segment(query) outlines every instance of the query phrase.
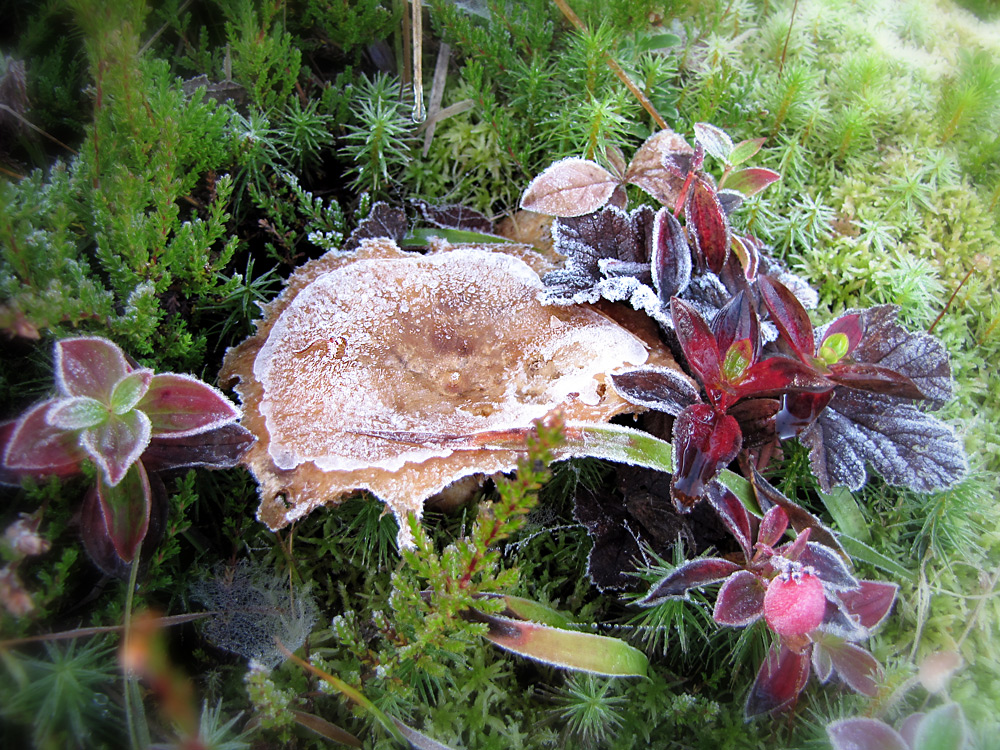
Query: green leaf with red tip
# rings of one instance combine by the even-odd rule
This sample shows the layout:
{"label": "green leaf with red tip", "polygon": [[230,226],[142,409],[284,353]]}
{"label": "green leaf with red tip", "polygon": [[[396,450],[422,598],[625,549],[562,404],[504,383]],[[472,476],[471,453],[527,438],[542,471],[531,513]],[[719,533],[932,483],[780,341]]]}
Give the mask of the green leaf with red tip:
{"label": "green leaf with red tip", "polygon": [[806,310],[796,296],[781,283],[762,274],[758,278],[759,290],[772,319],[784,339],[789,343],[804,362],[809,363],[813,358],[815,347],[813,327]]}
{"label": "green leaf with red tip", "polygon": [[704,176],[696,175],[693,180],[685,204],[685,218],[688,231],[696,252],[712,272],[721,273],[729,254],[731,239],[731,229],[714,187]]}
{"label": "green leaf with red tip", "polygon": [[820,346],[817,355],[822,362],[828,366],[838,363],[847,355],[850,345],[849,337],[844,332],[837,332],[826,336]]}
{"label": "green leaf with red tip", "polygon": [[136,461],[130,467],[121,480],[113,486],[104,481],[104,477],[99,475],[97,487],[100,505],[107,532],[116,551],[123,561],[127,563],[132,561],[137,547],[147,533],[149,523],[151,503],[151,491],[148,477],[141,461]]}
{"label": "green leaf with red tip", "polygon": [[765,168],[757,168],[753,167],[743,169],[730,173],[727,178],[725,184],[726,189],[738,191],[746,196],[752,196],[762,191],[775,182],[781,179],[781,175],[773,170]]}
{"label": "green leaf with red tip", "polygon": [[48,423],[53,427],[60,430],[73,431],[94,427],[100,424],[109,418],[109,412],[107,406],[93,398],[85,396],[76,396],[57,400],[48,411],[47,418]]}
{"label": "green leaf with red tip", "polygon": [[536,623],[520,621],[498,616],[479,613],[488,626],[486,637],[497,646],[522,656],[553,666],[596,674],[612,676],[646,676],[648,668],[648,660],[642,652],[617,639],[593,634],[560,629]]}
{"label": "green leaf with red tip", "polygon": [[834,750],[912,750],[900,734],[889,725],[879,720],[867,718],[849,718],[833,722],[827,728],[827,733]]}
{"label": "green leaf with red tip", "polygon": [[801,653],[797,653],[784,646],[772,645],[760,668],[745,705],[745,716],[749,718],[766,713],[775,714],[793,708],[796,701],[807,681],[810,673],[810,659],[807,649]]}
{"label": "green leaf with red tip", "polygon": [[180,437],[194,435],[215,429],[240,418],[240,411],[217,389],[189,375],[166,373],[154,376],[146,393],[135,407],[149,417],[152,427],[152,435],[159,437]]}
{"label": "green leaf with red tip", "polygon": [[729,577],[719,590],[713,612],[713,618],[717,624],[734,627],[746,627],[762,617],[766,590],[758,576],[748,570],[740,570]]}
{"label": "green leaf with red tip", "polygon": [[79,443],[77,434],[53,426],[49,423],[48,414],[57,401],[53,399],[42,402],[30,408],[11,427],[2,456],[4,467],[16,474],[65,476],[79,471],[80,463],[86,456]]}
{"label": "green leaf with red tip", "polygon": [[741,570],[741,566],[731,561],[720,558],[700,558],[683,563],[653,585],[650,591],[636,603],[642,606],[654,606],[668,599],[675,598],[687,598],[687,592],[692,589],[720,582]]}
{"label": "green leaf with red tip", "polygon": [[100,469],[105,483],[111,486],[117,485],[142,454],[150,439],[150,420],[140,411],[132,411],[123,415],[112,415],[104,422],[83,432],[80,438],[81,446]]}
{"label": "green leaf with red tip", "polygon": [[759,152],[766,140],[765,136],[760,138],[744,140],[735,145],[729,155],[729,164],[734,165],[741,164],[754,156]]}
{"label": "green leaf with red tip", "polygon": [[55,346],[55,378],[58,389],[64,396],[87,396],[109,405],[114,386],[132,370],[121,349],[110,340],[94,337],[81,337],[59,340]]}
{"label": "green leaf with red tip", "polygon": [[154,375],[153,370],[146,368],[141,368],[130,373],[114,385],[109,405],[113,413],[120,415],[127,413],[133,409],[148,390]]}

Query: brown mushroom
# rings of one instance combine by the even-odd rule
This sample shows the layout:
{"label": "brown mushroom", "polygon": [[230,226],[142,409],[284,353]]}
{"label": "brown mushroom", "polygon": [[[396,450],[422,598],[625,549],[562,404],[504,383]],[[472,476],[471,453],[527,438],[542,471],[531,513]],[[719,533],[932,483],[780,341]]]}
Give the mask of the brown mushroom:
{"label": "brown mushroom", "polygon": [[[605,315],[588,307],[555,307],[542,304],[543,287],[536,272],[521,258],[489,247],[439,245],[428,255],[403,252],[389,239],[368,240],[352,255],[331,253],[298,269],[283,294],[269,305],[255,335],[227,352],[221,378],[235,385],[244,405],[244,425],[259,438],[244,460],[260,484],[259,519],[275,530],[323,505],[337,503],[355,490],[367,489],[383,500],[400,520],[401,542],[407,539],[407,513],[421,514],[424,500],[465,476],[509,471],[517,464],[517,451],[472,445],[467,436],[528,427],[533,420],[560,411],[566,419],[599,422],[636,409],[604,386],[607,374],[621,367],[643,365],[649,358],[649,344]],[[531,252],[520,245],[515,251],[525,258]]]}

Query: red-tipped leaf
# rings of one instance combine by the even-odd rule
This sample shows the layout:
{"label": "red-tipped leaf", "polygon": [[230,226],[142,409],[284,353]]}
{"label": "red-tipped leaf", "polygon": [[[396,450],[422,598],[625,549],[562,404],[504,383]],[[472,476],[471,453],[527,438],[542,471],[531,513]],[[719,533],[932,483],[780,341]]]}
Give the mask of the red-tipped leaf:
{"label": "red-tipped leaf", "polygon": [[137,404],[137,408],[149,417],[152,427],[152,434],[156,437],[184,437],[212,430],[239,419],[241,415],[239,409],[219,390],[189,375],[169,373],[155,375],[146,394]]}
{"label": "red-tipped leaf", "polygon": [[55,378],[57,387],[64,396],[88,396],[106,404],[110,403],[113,387],[132,370],[121,349],[115,344],[107,339],[92,337],[81,337],[57,341],[55,347]]}
{"label": "red-tipped leaf", "polygon": [[781,175],[773,170],[765,168],[746,168],[728,174],[725,184],[726,189],[735,190],[747,196],[752,196],[762,191],[775,182],[781,179]]}

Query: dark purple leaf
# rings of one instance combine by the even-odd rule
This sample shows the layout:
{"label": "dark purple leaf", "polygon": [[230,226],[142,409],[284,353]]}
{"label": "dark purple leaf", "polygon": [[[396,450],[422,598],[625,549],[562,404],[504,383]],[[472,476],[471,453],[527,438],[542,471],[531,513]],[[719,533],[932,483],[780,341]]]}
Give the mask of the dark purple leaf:
{"label": "dark purple leaf", "polygon": [[87,396],[109,405],[114,385],[132,370],[121,349],[110,340],[94,337],[80,337],[57,341],[55,345],[55,380],[60,393],[66,396]]}
{"label": "dark purple leaf", "polygon": [[911,750],[901,735],[888,725],[879,720],[867,718],[849,718],[836,721],[827,727],[827,733],[834,750]]}
{"label": "dark purple leaf", "polygon": [[756,451],[769,446],[776,447],[778,442],[775,430],[774,418],[780,407],[780,402],[774,399],[753,398],[741,401],[727,408],[727,413],[738,421],[743,437],[743,450]]}
{"label": "dark purple leaf", "polygon": [[762,616],[764,600],[766,590],[757,575],[746,570],[740,570],[727,578],[718,593],[712,617],[718,624],[737,627],[750,625]]}
{"label": "dark purple leaf", "polygon": [[146,395],[139,401],[137,408],[149,417],[152,427],[152,435],[159,437],[183,437],[209,431],[240,418],[240,412],[222,392],[192,376],[172,373],[155,374]]}
{"label": "dark purple leaf", "polygon": [[233,423],[206,432],[184,437],[153,437],[142,455],[142,461],[149,471],[163,471],[182,467],[201,466],[212,469],[230,468],[238,465],[242,457],[256,439],[254,435],[241,425]]}
{"label": "dark purple leaf", "polygon": [[828,378],[839,385],[907,399],[922,399],[923,395],[921,391],[910,378],[887,368],[865,363],[841,363],[831,367],[831,373]]}
{"label": "dark purple leaf", "polygon": [[727,217],[731,216],[734,211],[737,210],[744,200],[744,196],[740,193],[732,190],[723,189],[717,191],[717,196],[724,213]]}
{"label": "dark purple leaf", "polygon": [[611,375],[612,386],[617,393],[631,403],[677,416],[681,411],[699,400],[698,389],[686,375],[672,368],[650,366],[616,373]]}
{"label": "dark purple leaf", "polygon": [[704,177],[697,175],[692,184],[685,206],[685,221],[697,257],[701,258],[710,270],[718,274],[725,265],[729,253],[731,238],[731,232],[728,220],[716,194],[716,188]]}
{"label": "dark purple leaf", "polygon": [[344,244],[342,250],[347,252],[356,250],[360,246],[363,239],[374,238],[388,238],[398,242],[406,233],[408,226],[405,212],[400,208],[391,206],[385,202],[379,201],[372,208],[367,218],[360,222]]}
{"label": "dark purple leaf", "polygon": [[106,483],[103,478],[99,476],[97,487],[101,510],[108,533],[115,550],[121,559],[127,563],[132,561],[136,548],[146,535],[150,517],[151,493],[148,477],[141,461],[136,461],[130,467],[121,480],[113,486]]}
{"label": "dark purple leaf", "polygon": [[[826,609],[823,620],[819,627],[819,631],[839,639],[849,641],[860,641],[866,639],[869,635],[869,631],[860,625],[858,618],[849,614],[839,602],[827,598]],[[815,640],[828,640],[825,636],[819,637],[814,634]]]}
{"label": "dark purple leaf", "polygon": [[823,582],[825,588],[829,591],[845,592],[851,590],[858,589],[860,583],[851,574],[843,559],[836,551],[816,542],[809,542],[798,557],[798,561],[803,565],[812,567],[817,575]]}
{"label": "dark purple leaf", "polygon": [[732,491],[727,488],[719,488],[717,482],[708,486],[706,495],[711,505],[729,532],[733,534],[740,546],[748,562],[752,556],[750,519],[745,507]]}
{"label": "dark purple leaf", "polygon": [[774,505],[779,506],[784,510],[791,525],[800,534],[807,529],[811,529],[811,539],[837,551],[845,559],[849,558],[832,532],[814,515],[801,506],[795,503],[774,487],[754,468],[750,477],[758,503],[761,508],[769,508]]}
{"label": "dark purple leaf", "polygon": [[870,630],[878,626],[888,615],[895,601],[898,590],[898,584],[875,581],[861,580],[857,589],[838,592],[838,597],[846,610],[852,615],[857,616],[861,625]]}
{"label": "dark purple leaf", "polygon": [[628,183],[636,185],[666,206],[673,207],[680,196],[686,178],[692,166],[694,151],[682,136],[667,128],[652,135],[636,152],[626,172],[625,179]]}
{"label": "dark purple leaf", "polygon": [[721,376],[721,362],[719,349],[715,338],[709,326],[692,305],[674,296],[671,300],[671,311],[674,328],[688,365],[702,384],[714,387],[719,383]]}
{"label": "dark purple leaf", "polygon": [[717,476],[719,472],[735,458],[741,447],[742,437],[738,423],[730,415],[716,413],[711,406],[704,404],[695,404],[685,409],[676,419],[673,428],[673,463],[675,471],[672,481],[672,492],[676,507],[680,510],[689,509],[704,493],[706,485]]}
{"label": "dark purple leaf", "polygon": [[799,392],[786,394],[782,400],[782,407],[776,417],[775,426],[779,438],[784,439],[796,437],[816,419],[832,398],[834,391],[830,390],[825,392],[813,393]]}
{"label": "dark purple leaf", "polygon": [[776,646],[772,645],[762,664],[748,696],[745,708],[745,716],[749,718],[766,713],[774,714],[792,708],[808,679],[810,671],[810,656],[807,648],[803,653],[797,653],[784,646]]}
{"label": "dark purple leaf", "polygon": [[411,202],[418,207],[426,222],[435,227],[468,231],[486,234],[492,234],[494,230],[492,222],[482,213],[469,207],[458,204],[434,205],[423,200],[413,199]]}
{"label": "dark purple leaf", "polygon": [[49,411],[58,401],[53,399],[40,403],[30,408],[18,420],[8,425],[9,435],[2,454],[4,467],[15,474],[10,479],[18,483],[20,475],[39,476],[48,475],[67,476],[79,472],[80,462],[87,456],[80,447],[78,435],[53,427],[47,419]]}
{"label": "dark purple leaf", "polygon": [[881,676],[881,666],[875,658],[866,650],[850,642],[843,642],[837,643],[832,641],[823,644],[829,653],[834,670],[843,681],[852,689],[857,692],[874,698],[878,693],[878,685],[877,681]]}
{"label": "dark purple leaf", "polygon": [[691,252],[683,228],[679,222],[666,208],[657,211],[653,227],[651,257],[652,279],[662,305],[668,305],[670,298],[683,292],[689,285],[692,272]]}
{"label": "dark purple leaf", "polygon": [[558,217],[574,217],[590,214],[605,206],[618,184],[618,178],[594,162],[580,158],[570,157],[554,163],[531,181],[521,199],[521,209]]}
{"label": "dark purple leaf", "polygon": [[749,340],[751,347],[751,364],[755,363],[759,357],[761,344],[759,321],[747,294],[741,289],[713,318],[709,327],[716,339],[718,350],[721,354],[727,352],[734,343],[741,340]]}
{"label": "dark purple leaf", "polygon": [[765,513],[760,523],[758,534],[758,543],[771,548],[775,547],[785,535],[789,524],[788,517],[784,510],[778,505],[772,505]]}
{"label": "dark purple leaf", "polygon": [[811,467],[823,490],[828,493],[834,485],[843,485],[854,491],[862,487],[866,480],[866,464],[870,464],[890,484],[907,486],[917,491],[927,492],[952,486],[966,474],[968,466],[962,443],[950,426],[916,407],[888,396],[853,389],[837,388],[828,406],[811,425],[800,434],[800,441],[810,448]]}
{"label": "dark purple leaf", "polygon": [[683,564],[653,585],[649,593],[636,603],[645,606],[653,606],[669,598],[686,597],[689,590],[718,582],[741,570],[741,566],[721,558],[699,558]]}
{"label": "dark purple leaf", "polygon": [[737,191],[748,197],[757,194],[775,182],[781,179],[781,175],[773,170],[765,168],[746,168],[729,174],[725,182],[725,188]]}
{"label": "dark purple leaf", "polygon": [[761,273],[758,277],[759,289],[772,320],[785,340],[789,343],[804,362],[810,362],[815,352],[815,344],[813,328],[807,312],[797,297],[781,283]]}
{"label": "dark purple leaf", "polygon": [[103,423],[83,432],[80,437],[81,446],[102,472],[104,482],[113,488],[125,477],[126,473],[136,462],[150,441],[150,421],[141,411],[132,411],[122,415],[112,415]]}

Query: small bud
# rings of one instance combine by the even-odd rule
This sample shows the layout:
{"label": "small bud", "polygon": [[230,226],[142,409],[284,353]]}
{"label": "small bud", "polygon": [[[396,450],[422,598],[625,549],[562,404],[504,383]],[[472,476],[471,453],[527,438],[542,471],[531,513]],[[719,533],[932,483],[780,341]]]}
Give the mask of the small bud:
{"label": "small bud", "polygon": [[21,582],[9,564],[0,570],[0,605],[15,617],[22,617],[33,611],[34,605],[30,595]]}
{"label": "small bud", "polygon": [[823,620],[826,607],[826,598],[821,580],[813,574],[803,571],[793,571],[778,576],[770,581],[764,597],[764,617],[767,624],[777,634],[788,637],[803,635],[815,629]]}
{"label": "small bud", "polygon": [[50,542],[39,535],[36,528],[36,521],[26,516],[22,516],[5,530],[4,537],[6,544],[19,556],[24,557],[46,553],[50,548]]}

